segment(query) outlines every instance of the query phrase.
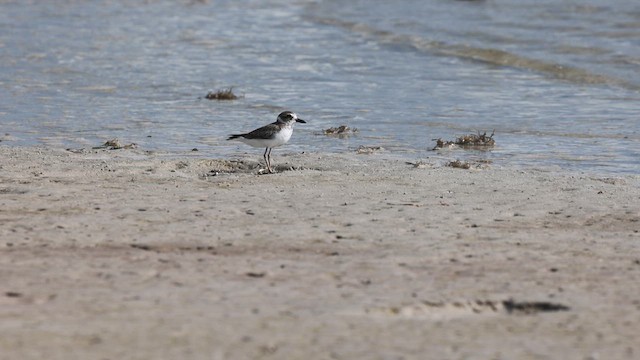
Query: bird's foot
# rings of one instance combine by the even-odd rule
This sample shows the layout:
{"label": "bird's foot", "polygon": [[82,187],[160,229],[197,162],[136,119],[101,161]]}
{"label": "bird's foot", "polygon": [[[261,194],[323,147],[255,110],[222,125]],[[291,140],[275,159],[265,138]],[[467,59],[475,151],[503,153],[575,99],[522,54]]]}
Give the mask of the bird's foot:
{"label": "bird's foot", "polygon": [[272,169],[270,168],[262,168],[258,170],[258,175],[271,174],[277,173]]}

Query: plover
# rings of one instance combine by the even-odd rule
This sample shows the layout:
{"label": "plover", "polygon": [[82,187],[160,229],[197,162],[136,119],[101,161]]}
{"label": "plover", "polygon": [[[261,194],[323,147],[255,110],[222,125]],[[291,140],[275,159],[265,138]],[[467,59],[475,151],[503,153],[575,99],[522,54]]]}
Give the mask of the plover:
{"label": "plover", "polygon": [[271,151],[273,147],[280,146],[288,142],[292,135],[293,131],[293,125],[295,122],[306,123],[306,121],[301,119],[294,113],[290,111],[284,111],[278,115],[277,120],[273,123],[267,125],[254,130],[248,133],[230,135],[227,140],[237,140],[254,147],[265,147],[264,157],[269,173],[274,172],[271,166]]}

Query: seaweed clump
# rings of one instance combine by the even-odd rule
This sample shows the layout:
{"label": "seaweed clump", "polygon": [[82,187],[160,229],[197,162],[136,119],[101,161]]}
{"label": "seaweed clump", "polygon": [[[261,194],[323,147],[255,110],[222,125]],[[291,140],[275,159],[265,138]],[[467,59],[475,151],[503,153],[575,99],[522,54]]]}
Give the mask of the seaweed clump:
{"label": "seaweed clump", "polygon": [[436,145],[433,150],[444,148],[462,147],[469,149],[487,149],[492,147],[495,145],[495,141],[493,138],[495,130],[488,136],[487,133],[479,134],[471,134],[456,138],[456,140],[452,141],[445,141],[439,138],[433,140],[436,141]]}
{"label": "seaweed clump", "polygon": [[233,87],[231,87],[227,89],[223,89],[215,91],[210,91],[206,94],[205,98],[211,100],[235,100],[239,98],[238,96],[233,93]]}
{"label": "seaweed clump", "polygon": [[330,136],[343,137],[347,137],[350,135],[354,134],[359,131],[358,130],[357,128],[351,128],[345,125],[342,125],[337,127],[333,127],[323,130],[322,134],[325,135]]}

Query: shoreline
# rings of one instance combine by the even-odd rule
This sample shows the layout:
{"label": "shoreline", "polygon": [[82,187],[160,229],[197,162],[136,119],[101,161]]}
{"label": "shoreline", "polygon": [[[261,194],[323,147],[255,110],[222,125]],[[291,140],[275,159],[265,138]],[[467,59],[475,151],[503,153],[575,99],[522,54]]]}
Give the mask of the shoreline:
{"label": "shoreline", "polygon": [[606,354],[611,359],[636,358],[640,352],[637,337],[640,309],[640,176],[606,176],[490,167],[480,170],[453,169],[428,160],[418,167],[386,156],[345,154],[273,154],[277,174],[256,176],[260,150],[235,159],[208,159],[147,154],[139,150],[92,150],[82,153],[50,148],[19,148],[0,146],[0,275],[0,354],[1,359],[138,358],[250,359],[263,358],[422,358],[428,352],[431,358],[499,357],[516,359],[547,358],[582,359]]}

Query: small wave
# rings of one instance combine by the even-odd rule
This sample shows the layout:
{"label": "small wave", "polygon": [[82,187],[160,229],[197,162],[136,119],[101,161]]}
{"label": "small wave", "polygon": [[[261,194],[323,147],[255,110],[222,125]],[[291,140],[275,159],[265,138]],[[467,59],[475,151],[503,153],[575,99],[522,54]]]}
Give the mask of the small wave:
{"label": "small wave", "polygon": [[552,78],[583,85],[605,85],[621,87],[629,90],[640,91],[640,86],[622,79],[594,73],[576,67],[525,57],[502,50],[490,48],[482,48],[465,45],[449,44],[443,42],[430,40],[414,35],[397,34],[390,31],[378,29],[366,24],[325,17],[312,17],[310,20],[320,24],[338,27],[373,39],[382,44],[399,45],[408,46],[418,51],[427,52],[442,56],[449,56],[467,60],[483,62],[489,64],[533,71]]}

